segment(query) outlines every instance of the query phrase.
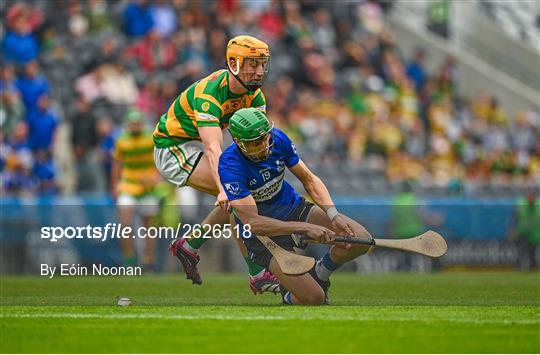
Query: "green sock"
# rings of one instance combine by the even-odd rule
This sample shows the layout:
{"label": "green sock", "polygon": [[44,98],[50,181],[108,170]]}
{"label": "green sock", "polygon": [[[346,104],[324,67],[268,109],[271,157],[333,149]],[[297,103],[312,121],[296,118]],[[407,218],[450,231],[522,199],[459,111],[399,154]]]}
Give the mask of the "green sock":
{"label": "green sock", "polygon": [[249,275],[254,276],[255,276],[261,273],[265,268],[260,266],[261,265],[256,264],[248,257],[244,257],[246,263],[248,267],[249,273]]}
{"label": "green sock", "polygon": [[[208,240],[210,240],[208,238],[204,238],[200,237],[201,238],[194,238],[192,232],[191,237],[191,238],[187,240],[187,244],[194,249],[198,249]],[[202,227],[199,227],[200,232],[201,236],[203,235],[205,231],[204,230]]]}
{"label": "green sock", "polygon": [[194,249],[198,249],[209,239],[201,238],[192,238],[187,241],[188,245]]}

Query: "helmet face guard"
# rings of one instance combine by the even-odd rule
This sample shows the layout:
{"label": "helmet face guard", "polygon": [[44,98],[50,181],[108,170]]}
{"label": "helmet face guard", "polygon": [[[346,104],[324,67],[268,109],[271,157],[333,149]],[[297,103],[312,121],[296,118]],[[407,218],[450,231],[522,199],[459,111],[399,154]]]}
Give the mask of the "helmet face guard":
{"label": "helmet face guard", "polygon": [[264,161],[270,156],[272,152],[272,148],[274,144],[273,129],[273,122],[270,127],[269,131],[263,133],[259,136],[254,138],[249,139],[233,138],[235,142],[238,146],[244,155],[252,161],[257,162]]}
{"label": "helmet face guard", "polygon": [[[230,63],[228,63],[230,70],[233,75],[246,89],[250,91],[254,91],[260,88],[264,83],[268,74],[269,70],[269,64],[270,56],[262,56],[260,57],[236,57],[236,67],[234,68],[230,67]],[[262,77],[257,80],[255,78],[260,66],[262,66]],[[246,81],[242,80],[240,76],[242,74],[247,79]]]}

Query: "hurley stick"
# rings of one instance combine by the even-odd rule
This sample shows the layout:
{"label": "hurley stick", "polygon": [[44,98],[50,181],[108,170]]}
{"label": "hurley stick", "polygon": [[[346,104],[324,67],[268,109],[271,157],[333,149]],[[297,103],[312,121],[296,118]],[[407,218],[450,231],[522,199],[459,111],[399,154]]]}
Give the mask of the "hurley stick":
{"label": "hurley stick", "polygon": [[[274,257],[281,270],[284,274],[293,276],[302,275],[312,269],[315,264],[314,258],[301,255],[285,250],[276,243],[269,237],[252,234],[256,236],[265,247]],[[232,213],[236,218],[240,219],[235,210],[233,208]]]}
{"label": "hurley stick", "polygon": [[311,270],[315,264],[314,258],[301,255],[285,250],[268,237],[256,235],[257,237],[262,244],[267,248],[274,257],[281,270],[284,274],[295,276],[304,274]]}
{"label": "hurley stick", "polygon": [[[354,237],[344,236],[337,236],[334,241],[352,244],[370,245],[395,249],[413,252],[428,256],[437,258],[442,256],[446,253],[448,248],[446,242],[442,236],[436,232],[430,230],[416,237],[405,239],[374,239],[371,241]],[[317,242],[307,236],[297,234],[300,240],[306,242]]]}

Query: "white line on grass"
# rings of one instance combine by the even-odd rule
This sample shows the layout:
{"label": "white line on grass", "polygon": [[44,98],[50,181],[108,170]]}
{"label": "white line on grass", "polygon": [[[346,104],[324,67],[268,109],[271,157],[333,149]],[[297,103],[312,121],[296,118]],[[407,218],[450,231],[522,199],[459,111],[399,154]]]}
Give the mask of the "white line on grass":
{"label": "white line on grass", "polygon": [[385,316],[379,317],[375,317],[363,315],[359,316],[353,316],[305,315],[300,316],[284,315],[221,315],[217,314],[213,315],[209,314],[193,315],[166,315],[157,313],[137,314],[111,314],[89,313],[5,313],[0,316],[3,318],[46,318],[99,319],[149,319],[172,320],[234,320],[245,321],[262,320],[266,321],[271,320],[316,320],[339,321],[377,321],[392,322],[396,321],[409,322],[414,321],[428,323],[438,323],[442,322],[472,324],[540,324],[540,319],[519,319],[515,320],[499,319],[493,319],[453,318],[444,317],[440,318],[404,317],[389,317]]}

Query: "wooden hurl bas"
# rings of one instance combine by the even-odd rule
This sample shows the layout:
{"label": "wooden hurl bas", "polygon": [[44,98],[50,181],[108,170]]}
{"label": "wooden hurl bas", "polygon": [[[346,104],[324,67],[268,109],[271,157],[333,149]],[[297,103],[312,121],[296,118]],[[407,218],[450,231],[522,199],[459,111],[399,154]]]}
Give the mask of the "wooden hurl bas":
{"label": "wooden hurl bas", "polygon": [[[436,232],[430,230],[416,237],[405,239],[374,239],[371,241],[354,237],[344,236],[335,237],[335,242],[340,242],[352,244],[370,245],[395,249],[413,252],[428,256],[437,258],[442,256],[446,253],[448,248],[446,242],[442,236]],[[298,235],[302,241],[309,242],[315,242],[315,241],[306,236]]]}
{"label": "wooden hurl bas", "polygon": [[[303,275],[313,268],[315,264],[315,260],[314,258],[296,254],[296,253],[285,250],[273,241],[269,237],[256,235],[259,240],[274,257],[284,274],[294,276]],[[240,219],[234,208],[231,208],[231,212],[236,218]]]}
{"label": "wooden hurl bas", "polygon": [[375,239],[375,246],[397,249],[414,252],[431,257],[437,258],[443,256],[448,250],[447,244],[443,237],[439,233],[432,231],[428,231],[418,236],[408,239]]}
{"label": "wooden hurl bas", "polygon": [[275,259],[284,274],[295,276],[304,274],[311,270],[315,264],[314,258],[301,255],[288,251],[282,248],[268,237],[256,235],[257,237],[262,244],[268,249]]}

